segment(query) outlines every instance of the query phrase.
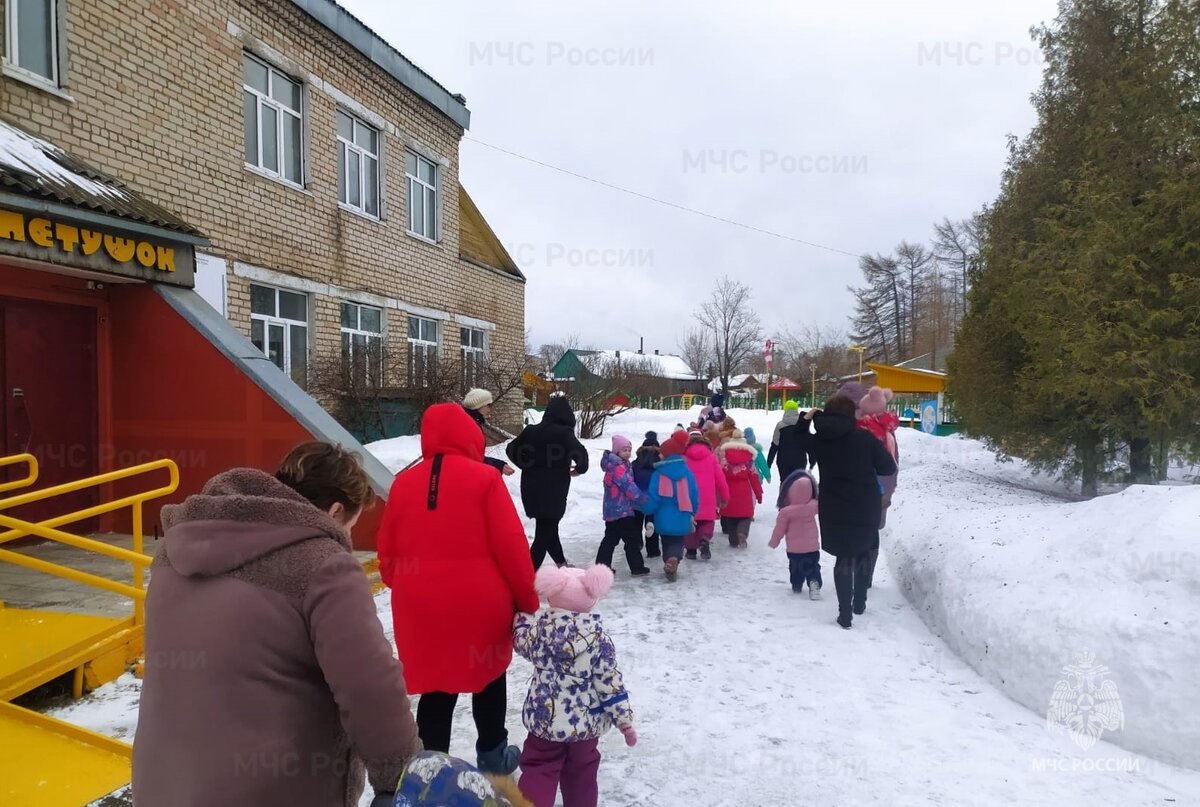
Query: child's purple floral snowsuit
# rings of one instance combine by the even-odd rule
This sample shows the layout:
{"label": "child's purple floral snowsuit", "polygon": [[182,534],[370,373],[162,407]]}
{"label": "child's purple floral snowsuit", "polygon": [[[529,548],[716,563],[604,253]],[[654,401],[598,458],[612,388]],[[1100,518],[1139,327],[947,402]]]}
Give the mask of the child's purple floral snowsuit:
{"label": "child's purple floral snowsuit", "polygon": [[600,615],[549,608],[534,614],[517,613],[514,624],[514,649],[535,666],[523,711],[523,723],[534,736],[554,742],[575,742],[599,738],[611,725],[624,729],[633,725],[633,716],[621,674],[616,664],[615,647],[603,629]]}

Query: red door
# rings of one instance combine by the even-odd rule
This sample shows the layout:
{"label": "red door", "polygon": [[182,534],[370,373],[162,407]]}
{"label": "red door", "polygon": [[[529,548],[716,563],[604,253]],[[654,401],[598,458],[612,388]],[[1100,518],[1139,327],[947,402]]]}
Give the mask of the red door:
{"label": "red door", "polygon": [[[30,452],[40,461],[37,490],[98,474],[97,312],[90,308],[0,297],[0,391],[3,395],[4,454]],[[98,501],[98,489],[92,488],[17,509],[14,514],[29,520],[39,520],[94,506]],[[88,532],[95,529],[95,519],[73,525],[70,530]],[[9,471],[8,478],[23,475],[24,465]]]}

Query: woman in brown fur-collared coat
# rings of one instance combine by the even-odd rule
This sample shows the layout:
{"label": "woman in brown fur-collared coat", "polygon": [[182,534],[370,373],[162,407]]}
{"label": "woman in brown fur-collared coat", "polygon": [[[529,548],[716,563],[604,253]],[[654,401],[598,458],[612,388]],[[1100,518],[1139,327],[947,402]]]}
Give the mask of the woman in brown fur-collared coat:
{"label": "woman in brown fur-collared coat", "polygon": [[422,750],[400,667],[382,630],[363,570],[351,552],[348,532],[373,496],[369,481],[354,455],[322,442],[295,448],[274,476],[252,469],[237,469],[218,475],[180,505],[164,507],[165,541],[153,564],[146,603],[145,670],[133,760],[133,796],[136,807],[195,807],[213,805],[288,805],[292,807],[355,807],[364,789],[364,767],[380,803],[388,805],[407,759]]}

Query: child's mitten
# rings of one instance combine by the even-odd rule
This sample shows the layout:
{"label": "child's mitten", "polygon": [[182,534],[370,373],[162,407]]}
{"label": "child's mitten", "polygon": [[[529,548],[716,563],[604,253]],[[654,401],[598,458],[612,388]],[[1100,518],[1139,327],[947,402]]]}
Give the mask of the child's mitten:
{"label": "child's mitten", "polygon": [[624,736],[625,740],[627,746],[632,747],[636,745],[638,737],[634,728],[631,726],[620,730]]}
{"label": "child's mitten", "polygon": [[647,539],[651,537],[655,534],[655,527],[653,522],[647,521],[644,527],[644,535]]}

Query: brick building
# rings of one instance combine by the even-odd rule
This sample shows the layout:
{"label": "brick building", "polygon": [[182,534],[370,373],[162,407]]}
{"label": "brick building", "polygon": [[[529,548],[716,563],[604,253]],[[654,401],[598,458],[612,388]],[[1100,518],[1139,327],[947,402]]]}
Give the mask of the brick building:
{"label": "brick building", "polygon": [[[459,184],[458,145],[470,118],[463,97],[452,94],[330,0],[207,0],[185,3],[142,0],[8,0],[4,3],[6,36],[0,115],[117,179],[193,226],[212,242],[196,254],[196,289],[302,387],[313,361],[367,345],[387,347],[390,388],[415,385],[424,360],[466,358],[467,371],[481,351],[506,354],[524,351],[524,278]],[[519,392],[501,404],[501,415],[511,426],[519,422]]]}
{"label": "brick building", "polygon": [[[309,435],[353,443],[304,393],[319,362],[345,355],[391,393],[418,390],[432,365],[454,363],[458,388],[470,384],[486,356],[524,356],[524,278],[459,182],[458,145],[470,120],[464,99],[445,89],[331,0],[3,0],[5,44],[0,89],[0,361],[4,454],[27,450],[41,458],[44,482],[64,481],[162,454],[182,459],[180,496],[232,463],[269,467],[288,447]],[[515,430],[521,411],[520,385],[498,405],[501,424]],[[389,479],[377,462],[370,467],[382,491]],[[61,412],[51,402],[74,401]]]}

